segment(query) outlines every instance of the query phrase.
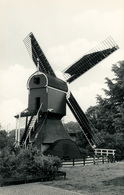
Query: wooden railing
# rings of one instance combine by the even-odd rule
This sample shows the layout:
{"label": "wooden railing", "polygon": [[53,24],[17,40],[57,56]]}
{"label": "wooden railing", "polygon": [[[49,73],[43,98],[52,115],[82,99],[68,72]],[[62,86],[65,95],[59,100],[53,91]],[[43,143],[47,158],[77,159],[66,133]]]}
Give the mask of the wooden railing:
{"label": "wooden railing", "polygon": [[98,157],[90,157],[79,159],[72,159],[67,161],[63,161],[62,166],[65,167],[80,166],[95,165],[107,163],[111,162],[111,163],[115,162],[115,158],[112,156],[102,156]]}

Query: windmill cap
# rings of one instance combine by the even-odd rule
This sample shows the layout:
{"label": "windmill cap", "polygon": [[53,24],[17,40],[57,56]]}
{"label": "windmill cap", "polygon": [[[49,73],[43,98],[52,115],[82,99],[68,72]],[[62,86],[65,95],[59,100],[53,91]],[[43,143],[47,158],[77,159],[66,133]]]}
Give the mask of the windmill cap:
{"label": "windmill cap", "polygon": [[32,74],[29,78],[27,82],[27,88],[30,89],[44,87],[48,87],[46,86],[50,87],[67,92],[68,90],[68,88],[66,82],[65,82],[62,80],[46,73],[40,72],[41,71],[36,71],[36,72]]}

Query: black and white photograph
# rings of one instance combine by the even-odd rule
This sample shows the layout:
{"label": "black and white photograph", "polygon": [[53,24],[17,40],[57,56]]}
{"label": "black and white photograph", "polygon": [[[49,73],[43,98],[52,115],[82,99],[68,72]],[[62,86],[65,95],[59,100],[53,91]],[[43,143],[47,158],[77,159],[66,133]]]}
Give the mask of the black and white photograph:
{"label": "black and white photograph", "polygon": [[1,0],[0,3],[0,195],[91,195],[123,195],[124,191],[124,20],[124,0],[28,0]]}

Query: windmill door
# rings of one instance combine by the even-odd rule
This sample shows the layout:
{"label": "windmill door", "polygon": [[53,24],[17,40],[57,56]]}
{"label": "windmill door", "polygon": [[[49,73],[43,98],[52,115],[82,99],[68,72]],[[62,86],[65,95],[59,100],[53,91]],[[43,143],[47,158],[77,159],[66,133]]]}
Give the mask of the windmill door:
{"label": "windmill door", "polygon": [[35,106],[36,110],[38,110],[40,106],[40,97],[36,97],[35,102]]}

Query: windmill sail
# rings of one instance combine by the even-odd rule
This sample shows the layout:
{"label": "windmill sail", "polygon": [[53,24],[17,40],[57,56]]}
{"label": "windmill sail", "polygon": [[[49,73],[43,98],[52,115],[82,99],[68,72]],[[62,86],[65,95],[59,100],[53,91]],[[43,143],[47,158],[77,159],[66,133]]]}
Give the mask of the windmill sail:
{"label": "windmill sail", "polygon": [[93,49],[85,55],[78,61],[71,66],[70,66],[66,69],[63,72],[66,79],[68,83],[70,83],[76,79],[98,63],[104,59],[115,51],[119,48],[116,43],[115,43],[111,37],[110,37],[104,41],[99,45],[95,48]]}
{"label": "windmill sail", "polygon": [[29,54],[33,60],[36,66],[39,66],[38,69],[39,67],[39,70],[54,76],[56,77],[56,76],[53,70],[45,56],[38,43],[36,39],[32,33],[30,33],[24,40],[25,45],[29,53]]}
{"label": "windmill sail", "polygon": [[95,148],[96,146],[96,145],[100,144],[102,140],[99,139],[96,135],[96,130],[94,131],[93,127],[91,130],[91,125],[89,121],[84,113],[75,99],[71,92],[70,92],[67,97],[67,104],[72,112],[76,119],[80,125],[82,129],[83,133],[88,141],[92,148]]}

